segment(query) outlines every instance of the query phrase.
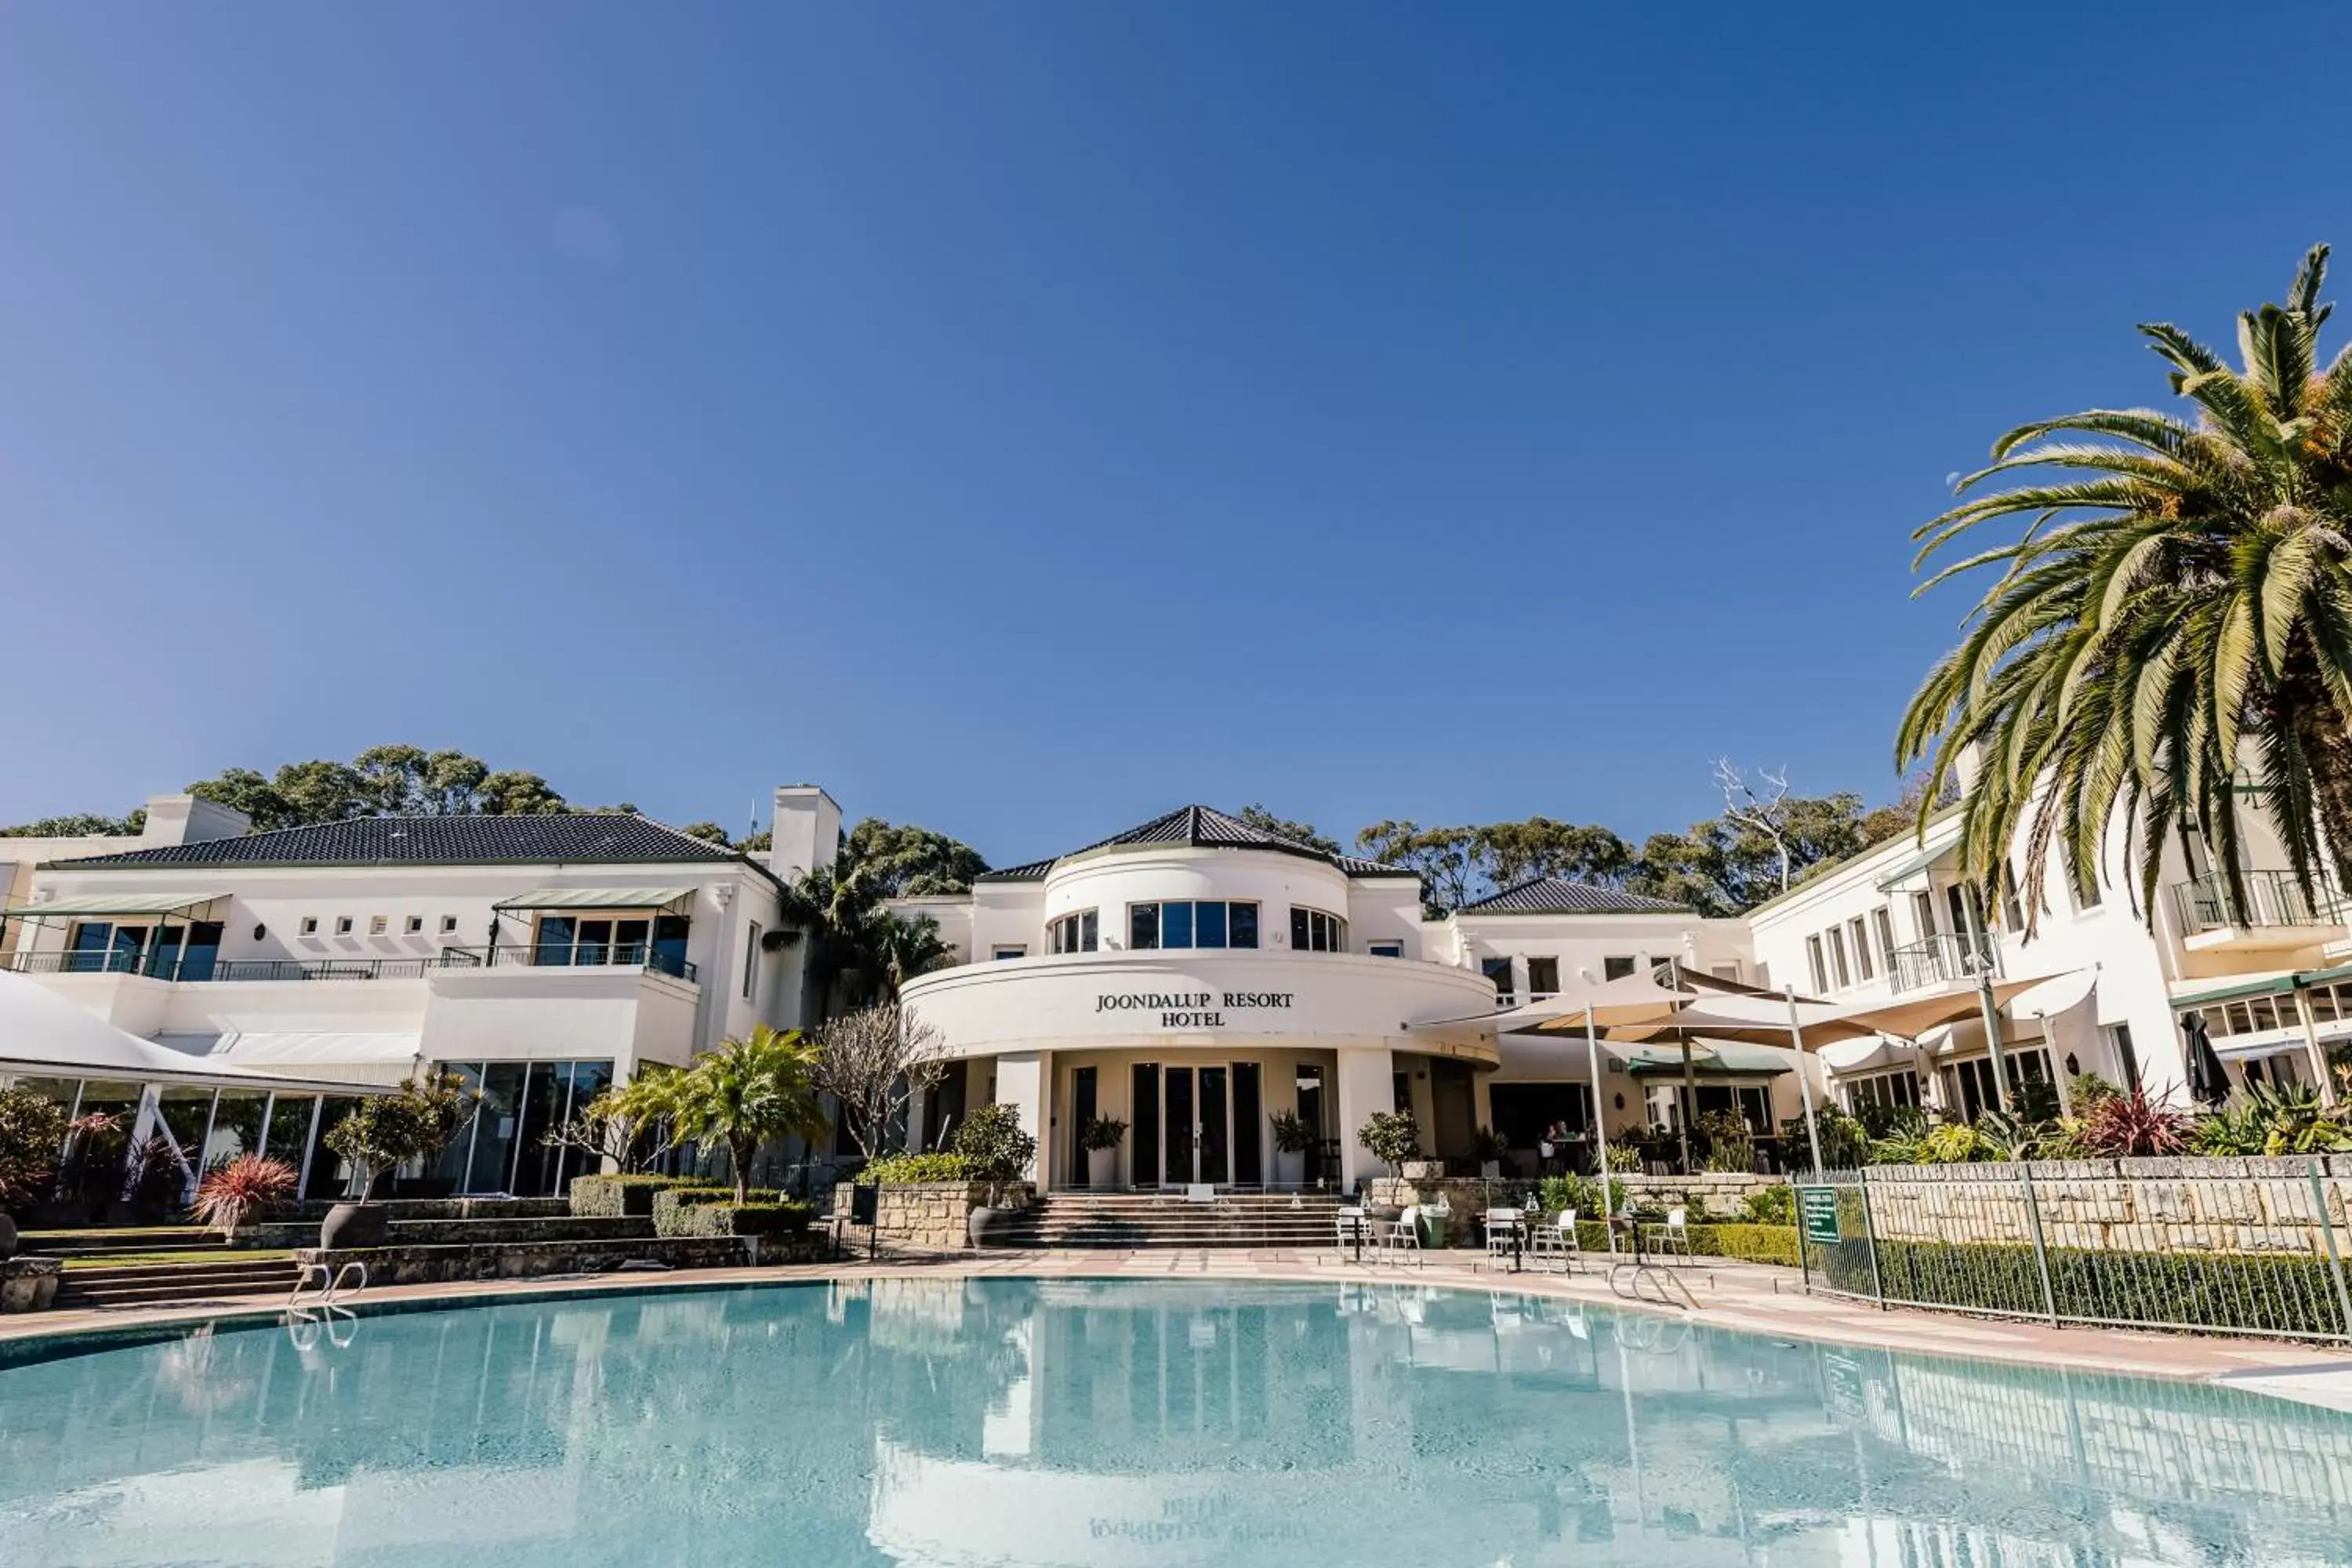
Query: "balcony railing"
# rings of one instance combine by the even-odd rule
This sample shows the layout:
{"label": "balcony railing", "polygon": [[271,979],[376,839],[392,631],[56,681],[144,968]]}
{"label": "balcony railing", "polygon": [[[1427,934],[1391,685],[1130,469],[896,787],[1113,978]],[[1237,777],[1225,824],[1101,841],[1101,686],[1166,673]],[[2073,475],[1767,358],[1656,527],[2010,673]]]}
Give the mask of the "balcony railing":
{"label": "balcony railing", "polygon": [[1890,954],[1892,986],[1897,992],[1928,988],[1962,981],[1971,981],[1981,975],[1999,975],[1998,955],[1989,944],[1950,933],[1943,933],[1893,949]]}
{"label": "balcony railing", "polygon": [[2316,901],[2298,886],[2290,871],[2259,870],[2242,874],[2245,907],[2231,916],[2224,879],[2211,875],[2174,884],[2176,904],[2187,935],[2195,935],[2213,930],[2339,925],[2347,922],[2346,900],[2322,888]]}
{"label": "balcony railing", "polygon": [[168,981],[257,983],[416,979],[442,970],[478,970],[487,964],[649,971],[696,983],[699,975],[697,964],[642,944],[601,943],[562,948],[500,946],[493,957],[483,948],[450,947],[428,956],[361,959],[187,960],[175,971],[171,963],[151,967],[148,955],[131,952],[18,952],[0,958],[0,967],[22,973],[78,974],[137,973]]}
{"label": "balcony railing", "polygon": [[501,945],[493,950],[482,948],[450,948],[445,952],[467,954],[476,964],[511,965],[546,968],[633,969],[659,973],[693,983],[698,981],[698,966],[682,957],[645,943],[583,942],[571,945]]}

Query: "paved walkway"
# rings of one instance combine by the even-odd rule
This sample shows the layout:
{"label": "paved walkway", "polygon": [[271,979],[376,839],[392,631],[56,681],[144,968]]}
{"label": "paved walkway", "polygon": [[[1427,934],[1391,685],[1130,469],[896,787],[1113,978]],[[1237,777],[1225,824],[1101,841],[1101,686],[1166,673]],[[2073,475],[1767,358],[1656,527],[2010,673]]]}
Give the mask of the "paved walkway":
{"label": "paved walkway", "polygon": [[[2193,1380],[2224,1378],[2324,1404],[2352,1399],[2352,1354],[2338,1347],[2042,1325],[1871,1306],[1803,1292],[1799,1275],[1784,1268],[1703,1259],[1689,1267],[1649,1270],[1637,1300],[1612,1289],[1605,1254],[1577,1273],[1516,1273],[1466,1251],[1429,1253],[1418,1266],[1363,1266],[1330,1250],[1001,1251],[933,1258],[890,1258],[768,1268],[615,1274],[371,1289],[364,1304],[545,1299],[594,1292],[664,1291],[709,1285],[775,1283],[889,1276],[1157,1279],[1408,1283],[1479,1290],[1511,1290],[1630,1310],[1685,1316],[1696,1322],[1785,1339],[1815,1340],[1902,1352]],[[110,1334],[236,1318],[277,1317],[284,1298],[268,1295],[172,1309],[55,1311],[0,1317],[0,1341]]]}

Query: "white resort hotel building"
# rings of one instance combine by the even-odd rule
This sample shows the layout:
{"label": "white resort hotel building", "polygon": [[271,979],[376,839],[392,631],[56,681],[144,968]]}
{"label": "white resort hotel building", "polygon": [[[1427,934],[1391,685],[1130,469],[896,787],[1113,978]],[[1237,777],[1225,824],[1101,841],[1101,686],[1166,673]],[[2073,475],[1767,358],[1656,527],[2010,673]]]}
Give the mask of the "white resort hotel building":
{"label": "white resort hotel building", "polygon": [[[1976,995],[1980,976],[2000,981],[1999,1044],[2009,1072],[2065,1085],[2079,1071],[2165,1093],[2183,1081],[2180,1019],[2194,1015],[2240,1077],[2310,1084],[2328,1047],[2352,1037],[2352,931],[2341,900],[2303,900],[2282,870],[2256,873],[2245,919],[2232,922],[2192,846],[2176,846],[2152,923],[2114,879],[2100,900],[2076,908],[2053,879],[2032,939],[2014,897],[1986,923],[1956,884],[1957,814],[1820,872],[1747,917],[1725,920],[1618,889],[1540,879],[1431,919],[1412,872],[1287,840],[1222,812],[1193,805],[1052,858],[983,874],[965,894],[900,900],[899,912],[934,919],[959,962],[908,982],[904,1003],[947,1042],[950,1071],[912,1108],[908,1142],[931,1147],[976,1104],[1011,1103],[1041,1142],[1041,1187],[1089,1183],[1082,1131],[1098,1118],[1125,1123],[1109,1177],[1118,1186],[1353,1184],[1378,1168],[1353,1133],[1373,1111],[1409,1111],[1428,1156],[1472,1164],[1498,1143],[1525,1173],[1547,1128],[1591,1125],[1596,1088],[1582,1033],[1521,1033],[1555,993],[1671,965],[1688,987],[1780,991],[1855,1005]],[[168,1133],[189,1169],[257,1148],[296,1162],[314,1195],[341,1179],[318,1141],[339,1099],[378,1091],[425,1068],[456,1071],[484,1092],[485,1111],[430,1178],[458,1193],[554,1193],[574,1173],[542,1137],[599,1089],[650,1065],[682,1066],[728,1036],[814,1021],[803,946],[783,922],[781,890],[835,853],[843,814],[820,787],[777,789],[771,850],[755,858],[626,814],[375,818],[253,834],[237,814],[184,795],[156,798],[140,838],[0,841],[0,1079],[137,1118],[137,1136]],[[1601,1043],[1598,1120],[1611,1137],[1728,1111],[1747,1121],[1766,1161],[1795,1162],[1775,1135],[1812,1094],[1977,1115],[1992,1103],[1992,1052],[1979,1012],[1929,1029],[1831,1046],[1814,1058],[1769,1045],[1697,1039],[1688,1079],[1675,1045]],[[99,1033],[53,1048],[61,1003]],[[1278,1149],[1276,1124],[1296,1115],[1309,1148]]]}

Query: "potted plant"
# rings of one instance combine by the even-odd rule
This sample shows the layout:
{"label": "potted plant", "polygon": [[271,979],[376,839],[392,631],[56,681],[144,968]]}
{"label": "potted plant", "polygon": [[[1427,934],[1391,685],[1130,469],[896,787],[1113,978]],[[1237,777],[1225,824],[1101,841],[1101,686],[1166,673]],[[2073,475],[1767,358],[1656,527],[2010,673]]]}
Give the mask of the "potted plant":
{"label": "potted plant", "polygon": [[1410,1114],[1387,1110],[1370,1115],[1357,1131],[1357,1141],[1369,1152],[1390,1166],[1392,1177],[1402,1177],[1406,1163],[1419,1160],[1418,1125]]}
{"label": "potted plant", "polygon": [[286,1162],[249,1153],[222,1162],[205,1173],[199,1184],[191,1215],[201,1225],[218,1227],[226,1245],[235,1246],[237,1228],[253,1212],[292,1197],[299,1182],[299,1173]]}
{"label": "potted plant", "polygon": [[1087,1154],[1089,1185],[1098,1189],[1115,1186],[1118,1152],[1128,1131],[1128,1122],[1114,1118],[1097,1117],[1086,1124],[1081,1132],[1081,1142]]}
{"label": "potted plant", "polygon": [[1021,1126],[1017,1110],[1010,1104],[995,1103],[971,1110],[950,1140],[950,1151],[970,1160],[974,1178],[988,1184],[984,1201],[970,1212],[967,1232],[974,1247],[982,1247],[1005,1216],[1018,1209],[1012,1202],[1018,1190],[1015,1184],[1034,1162],[1037,1140]]}
{"label": "potted plant", "polygon": [[1305,1184],[1306,1160],[1314,1142],[1312,1131],[1295,1110],[1281,1110],[1272,1115],[1271,1125],[1276,1154],[1276,1164],[1277,1184],[1298,1188]]}
{"label": "potted plant", "polygon": [[1479,1174],[1484,1179],[1499,1179],[1502,1174],[1502,1163],[1507,1152],[1507,1142],[1489,1126],[1479,1126],[1474,1133],[1474,1152],[1479,1163]]}
{"label": "potted plant", "polygon": [[330,1131],[323,1139],[327,1148],[352,1167],[357,1201],[334,1205],[321,1225],[320,1248],[327,1249],[383,1246],[388,1215],[383,1206],[372,1201],[378,1178],[409,1161],[434,1161],[474,1115],[482,1098],[454,1074],[439,1074],[406,1081],[395,1094],[366,1098]]}

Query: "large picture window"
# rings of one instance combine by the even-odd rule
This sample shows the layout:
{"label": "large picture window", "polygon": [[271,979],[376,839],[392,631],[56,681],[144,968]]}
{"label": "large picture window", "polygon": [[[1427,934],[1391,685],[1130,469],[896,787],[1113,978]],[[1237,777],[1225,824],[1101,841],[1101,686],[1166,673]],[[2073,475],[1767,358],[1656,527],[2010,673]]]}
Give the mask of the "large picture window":
{"label": "large picture window", "polygon": [[1160,900],[1129,906],[1129,948],[1136,950],[1211,948],[1258,948],[1259,944],[1259,906],[1254,902],[1214,900]]}
{"label": "large picture window", "polygon": [[1341,917],[1318,910],[1295,906],[1290,910],[1291,944],[1296,951],[1347,952],[1346,921]]}

